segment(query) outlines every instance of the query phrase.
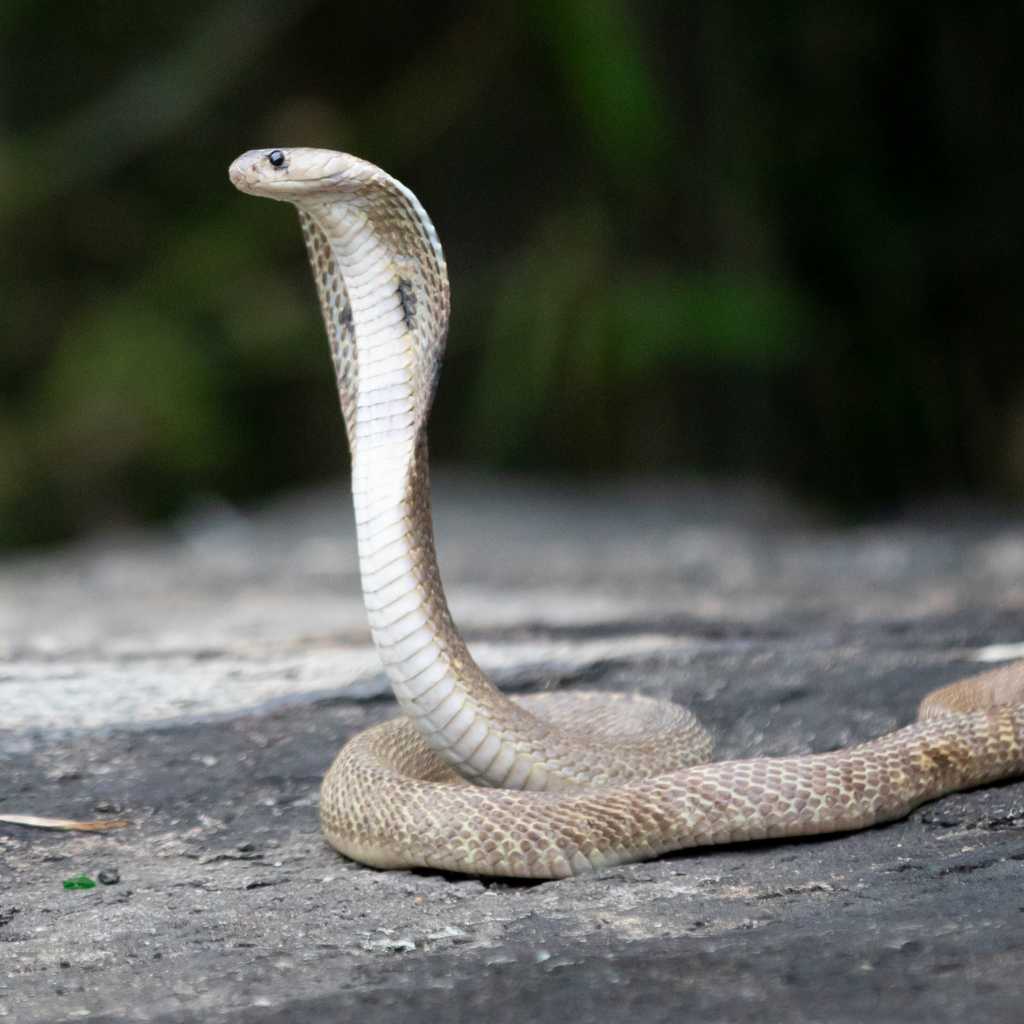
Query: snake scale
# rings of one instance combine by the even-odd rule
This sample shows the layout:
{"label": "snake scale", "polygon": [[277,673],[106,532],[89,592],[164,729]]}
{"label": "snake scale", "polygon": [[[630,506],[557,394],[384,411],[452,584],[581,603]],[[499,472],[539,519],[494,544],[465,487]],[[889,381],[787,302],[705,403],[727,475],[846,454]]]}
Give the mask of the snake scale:
{"label": "snake scale", "polygon": [[449,289],[444,254],[431,221],[413,192],[377,167],[349,154],[293,147],[247,151],[230,166],[230,179],[240,191],[290,202],[297,207],[329,338],[352,460],[352,485],[362,586],[371,632],[405,717],[369,729],[346,743],[323,780],[319,810],[324,836],[341,854],[378,868],[427,867],[477,874],[552,878],[701,845],[852,830],[895,819],[939,795],[1024,773],[1024,662],[1012,663],[935,691],[924,700],[916,723],[866,743],[822,754],[709,763],[710,741],[695,719],[681,707],[644,698],[581,692],[548,694],[512,701],[490,684],[472,658],[449,613],[435,557],[425,434],[449,322]]}

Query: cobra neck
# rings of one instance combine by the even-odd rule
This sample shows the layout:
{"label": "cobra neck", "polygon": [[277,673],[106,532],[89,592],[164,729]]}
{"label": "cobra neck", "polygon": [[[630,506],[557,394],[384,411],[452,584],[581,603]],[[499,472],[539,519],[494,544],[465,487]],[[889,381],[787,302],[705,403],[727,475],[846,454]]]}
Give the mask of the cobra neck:
{"label": "cobra neck", "polygon": [[[354,366],[339,365],[339,384],[352,447],[352,484],[362,585],[372,636],[403,710],[414,721],[426,742],[464,776],[495,785],[547,788],[547,772],[523,754],[516,738],[537,728],[533,718],[498,692],[481,673],[452,622],[437,568],[430,509],[425,420],[443,338],[422,335],[432,322],[410,317],[410,266],[396,274],[396,258],[369,218],[345,208],[320,213],[319,226],[329,238],[335,272],[340,276],[351,312],[342,325],[354,341]],[[433,363],[422,360],[424,350],[436,353]],[[345,345],[334,345],[337,360]],[[324,302],[329,333],[333,325]]]}

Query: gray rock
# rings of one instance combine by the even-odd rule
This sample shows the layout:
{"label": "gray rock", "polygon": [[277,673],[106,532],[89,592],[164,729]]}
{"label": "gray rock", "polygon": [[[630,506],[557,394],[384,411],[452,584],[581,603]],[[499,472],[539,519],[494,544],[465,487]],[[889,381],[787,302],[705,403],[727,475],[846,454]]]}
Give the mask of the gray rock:
{"label": "gray rock", "polygon": [[[103,835],[42,832],[0,825],[0,1018],[19,1021],[423,1021],[823,1021],[1018,1021],[1024,1004],[1024,784],[1012,783],[945,798],[892,825],[846,836],[695,851],[564,882],[533,884],[366,869],[337,857],[320,839],[315,818],[318,780],[344,738],[392,714],[361,615],[347,498],[341,489],[291,500],[252,516],[193,517],[170,534],[110,538],[8,562],[0,576],[0,813],[129,817],[131,828]],[[482,660],[507,687],[584,686],[665,695],[691,705],[716,734],[721,758],[824,750],[873,736],[909,720],[926,690],[1024,651],[1024,524],[1015,520],[942,522],[934,517],[850,531],[826,530],[772,496],[742,488],[696,489],[649,483],[590,491],[531,487],[443,477],[436,483],[441,554],[454,609]],[[62,879],[118,865],[120,884],[65,892]]]}

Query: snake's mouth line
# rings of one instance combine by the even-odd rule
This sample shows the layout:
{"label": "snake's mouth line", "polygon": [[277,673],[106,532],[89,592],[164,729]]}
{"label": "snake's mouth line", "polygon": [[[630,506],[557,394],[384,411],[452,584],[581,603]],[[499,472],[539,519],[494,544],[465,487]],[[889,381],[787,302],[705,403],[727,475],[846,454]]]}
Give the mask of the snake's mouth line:
{"label": "snake's mouth line", "polygon": [[236,171],[230,167],[229,172],[230,181],[237,186],[252,185],[256,184],[268,186],[267,188],[310,185],[325,183],[335,183],[340,185],[345,180],[343,174],[338,172],[318,177],[292,178],[285,176],[272,177],[268,175],[251,173],[244,170]]}

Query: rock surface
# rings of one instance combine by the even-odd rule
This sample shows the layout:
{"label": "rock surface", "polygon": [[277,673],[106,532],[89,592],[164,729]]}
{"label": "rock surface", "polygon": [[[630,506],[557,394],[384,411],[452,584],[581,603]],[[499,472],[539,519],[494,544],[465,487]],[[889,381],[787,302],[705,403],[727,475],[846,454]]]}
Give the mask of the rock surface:
{"label": "rock surface", "polygon": [[[1024,1010],[1024,782],[944,798],[894,825],[847,836],[696,851],[565,882],[525,884],[404,872],[380,873],[343,861],[320,841],[316,823],[317,782],[344,738],[394,713],[362,619],[348,499],[341,488],[295,499],[248,518],[213,506],[162,535],[114,536],[0,565],[0,814],[130,818],[131,828],[103,835],[53,833],[0,824],[0,1016],[23,1024],[71,1020],[187,1022],[466,1021],[1019,1021]],[[554,489],[442,476],[435,485],[441,558],[455,614],[484,665],[508,689],[572,686],[635,690],[688,703],[717,735],[719,758],[825,750],[870,737],[908,721],[926,690],[1024,651],[1024,522],[941,514],[851,531],[823,529],[776,497],[754,489],[656,485]],[[64,879],[105,871],[118,880],[89,890],[63,890]]]}

